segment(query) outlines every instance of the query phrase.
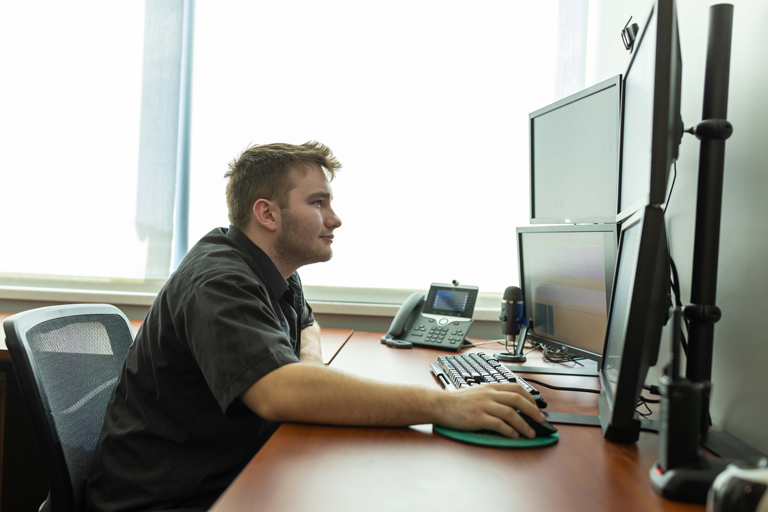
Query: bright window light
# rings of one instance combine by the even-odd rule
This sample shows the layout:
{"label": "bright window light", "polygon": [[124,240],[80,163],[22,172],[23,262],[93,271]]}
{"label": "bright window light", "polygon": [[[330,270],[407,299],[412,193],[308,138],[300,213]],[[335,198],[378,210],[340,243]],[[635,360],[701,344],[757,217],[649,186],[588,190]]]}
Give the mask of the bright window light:
{"label": "bright window light", "polygon": [[0,85],[0,188],[3,192],[0,211],[3,227],[0,273],[144,279],[148,250],[135,231],[144,25],[144,2],[91,2],[5,2],[0,9],[0,41],[3,75]]}
{"label": "bright window light", "polygon": [[528,173],[528,113],[554,101],[558,2],[338,1],[234,2],[199,2],[196,7],[193,78],[190,227],[191,244],[214,227],[228,225],[224,193],[226,164],[250,143],[321,141],[330,146],[344,167],[333,184],[335,209],[344,222],[335,239],[333,261],[301,269],[304,285],[370,288],[426,289],[430,282],[459,282],[480,287],[481,292],[499,292],[518,282],[515,227],[529,224]]}

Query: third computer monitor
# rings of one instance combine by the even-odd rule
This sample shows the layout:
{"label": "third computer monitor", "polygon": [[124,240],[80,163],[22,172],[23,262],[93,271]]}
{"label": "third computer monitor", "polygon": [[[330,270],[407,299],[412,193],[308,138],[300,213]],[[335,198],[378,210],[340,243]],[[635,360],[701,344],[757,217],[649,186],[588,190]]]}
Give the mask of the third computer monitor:
{"label": "third computer monitor", "polygon": [[600,361],[602,356],[607,323],[607,313],[616,262],[617,238],[617,228],[615,224],[592,225],[533,226],[517,228],[518,255],[521,288],[523,292],[525,316],[534,324],[528,332],[528,339],[556,349],[565,349],[572,355]]}

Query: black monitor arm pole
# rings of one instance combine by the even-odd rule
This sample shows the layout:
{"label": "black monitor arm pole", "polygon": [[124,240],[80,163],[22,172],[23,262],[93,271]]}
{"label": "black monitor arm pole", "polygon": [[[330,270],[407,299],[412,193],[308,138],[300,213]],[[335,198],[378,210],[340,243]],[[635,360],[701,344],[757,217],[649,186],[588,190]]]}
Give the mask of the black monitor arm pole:
{"label": "black monitor arm pole", "polygon": [[703,112],[704,121],[686,131],[701,138],[693,263],[691,301],[685,308],[685,317],[689,320],[691,331],[686,376],[694,382],[710,381],[711,375],[714,324],[721,318],[720,310],[715,304],[721,216],[725,147],[726,140],[732,133],[732,126],[726,119],[727,113],[733,9],[732,5],[723,4],[710,7],[709,32],[705,77]]}
{"label": "black monitor arm pole", "polygon": [[[714,324],[721,319],[721,310],[715,305],[720,231],[725,149],[725,142],[732,133],[732,126],[727,120],[727,108],[733,16],[733,5],[721,4],[710,7],[702,122],[686,131],[701,139],[691,294],[691,302],[682,311],[674,310],[672,361],[668,372],[662,380],[662,421],[659,459],[650,472],[650,478],[655,488],[666,498],[680,501],[704,503],[710,486],[716,476],[724,469],[729,460],[706,457],[698,450],[699,438],[707,445],[709,426],[709,406],[713,352]],[[682,377],[678,374],[679,355],[678,351],[682,314],[689,323],[689,343],[686,376]],[[723,457],[731,454],[717,453]]]}
{"label": "black monitor arm pole", "polygon": [[[686,378],[695,383],[710,383],[713,353],[714,324],[721,318],[721,310],[715,305],[716,294],[725,150],[725,142],[734,130],[727,120],[727,110],[733,16],[733,5],[721,4],[710,7],[702,122],[686,131],[695,135],[701,140],[700,153],[691,292],[691,303],[685,306],[684,315],[689,322],[690,338],[686,371]],[[709,424],[709,395],[702,399],[702,435],[706,437]]]}
{"label": "black monitor arm pole", "polygon": [[[708,44],[706,61],[703,109],[703,121],[693,128],[686,130],[701,139],[691,294],[691,304],[685,305],[684,314],[690,325],[688,358],[685,377],[694,383],[709,384],[711,380],[713,352],[714,324],[721,318],[721,310],[715,305],[716,293],[725,150],[725,143],[734,130],[727,120],[727,108],[733,16],[733,6],[728,4],[710,6]],[[709,429],[709,406],[710,398],[708,394],[702,398],[700,427],[703,445],[712,452],[723,457],[745,458],[761,455],[756,450],[737,438],[727,433]]]}

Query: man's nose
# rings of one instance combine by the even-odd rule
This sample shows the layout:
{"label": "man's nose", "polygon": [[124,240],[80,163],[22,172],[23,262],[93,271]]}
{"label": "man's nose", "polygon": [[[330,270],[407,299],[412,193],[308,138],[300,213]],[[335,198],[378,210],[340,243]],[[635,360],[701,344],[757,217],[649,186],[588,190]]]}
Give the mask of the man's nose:
{"label": "man's nose", "polygon": [[334,212],[336,211],[331,210],[329,215],[326,221],[326,226],[330,229],[336,229],[342,225],[342,222],[339,216]]}

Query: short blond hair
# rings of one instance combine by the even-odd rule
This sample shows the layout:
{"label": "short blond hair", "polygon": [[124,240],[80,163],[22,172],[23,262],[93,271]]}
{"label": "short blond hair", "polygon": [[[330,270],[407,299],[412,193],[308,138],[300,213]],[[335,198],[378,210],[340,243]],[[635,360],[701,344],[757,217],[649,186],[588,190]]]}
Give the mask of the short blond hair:
{"label": "short blond hair", "polygon": [[280,208],[286,208],[290,190],[295,186],[291,179],[290,171],[294,169],[305,174],[310,166],[316,165],[325,171],[331,182],[341,165],[328,147],[318,141],[310,141],[299,145],[280,143],[250,146],[244,150],[240,156],[229,163],[229,169],[223,176],[229,180],[226,187],[226,195],[229,219],[231,224],[242,229],[248,225],[254,203],[261,198],[276,202]]}

